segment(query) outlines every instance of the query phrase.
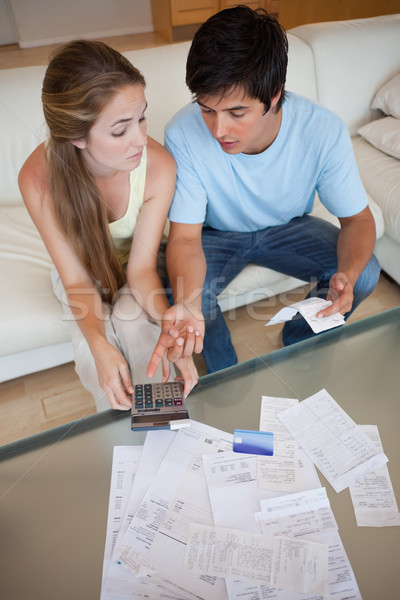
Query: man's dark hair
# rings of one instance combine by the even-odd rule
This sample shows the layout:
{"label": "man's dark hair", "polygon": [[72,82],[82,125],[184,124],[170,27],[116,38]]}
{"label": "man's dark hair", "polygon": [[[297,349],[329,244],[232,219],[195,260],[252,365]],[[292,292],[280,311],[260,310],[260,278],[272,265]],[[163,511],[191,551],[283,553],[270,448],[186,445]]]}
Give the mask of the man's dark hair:
{"label": "man's dark hair", "polygon": [[276,110],[280,109],[285,96],[284,86],[286,77],[288,44],[286,34],[280,24],[263,9],[254,10],[246,6],[240,5],[233,8],[226,9],[210,17],[199,29],[194,36],[188,56],[186,68],[186,82],[195,99],[200,99],[205,96],[219,94],[223,96],[233,89],[241,88],[246,95],[260,100],[265,106],[266,113],[270,108],[272,98],[282,91]]}

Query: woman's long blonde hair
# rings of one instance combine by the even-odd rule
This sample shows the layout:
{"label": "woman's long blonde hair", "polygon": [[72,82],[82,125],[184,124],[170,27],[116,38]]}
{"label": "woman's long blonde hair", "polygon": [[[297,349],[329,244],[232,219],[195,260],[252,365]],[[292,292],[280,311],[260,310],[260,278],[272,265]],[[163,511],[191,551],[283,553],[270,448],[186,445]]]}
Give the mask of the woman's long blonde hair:
{"label": "woman's long blonde hair", "polygon": [[102,42],[83,40],[77,40],[67,44],[56,51],[48,66],[43,83],[42,98],[44,114],[49,130],[47,149],[51,195],[57,220],[62,230],[71,242],[80,260],[99,288],[104,300],[111,302],[116,292],[125,281],[125,274],[118,258],[108,227],[107,209],[95,182],[82,157],[80,149],[73,145],[72,141],[87,137],[91,128],[108,102],[122,86],[136,84],[145,85],[145,80],[139,71],[122,55]]}

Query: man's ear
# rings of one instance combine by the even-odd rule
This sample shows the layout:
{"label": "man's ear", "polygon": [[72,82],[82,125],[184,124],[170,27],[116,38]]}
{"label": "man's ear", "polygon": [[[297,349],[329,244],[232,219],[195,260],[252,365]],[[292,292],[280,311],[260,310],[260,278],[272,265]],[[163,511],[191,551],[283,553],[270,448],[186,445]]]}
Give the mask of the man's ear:
{"label": "man's ear", "polygon": [[71,140],[71,144],[80,149],[85,149],[87,144],[85,138],[79,138],[81,139]]}
{"label": "man's ear", "polygon": [[275,108],[276,104],[278,103],[282,93],[282,91],[281,89],[271,100],[271,109]]}

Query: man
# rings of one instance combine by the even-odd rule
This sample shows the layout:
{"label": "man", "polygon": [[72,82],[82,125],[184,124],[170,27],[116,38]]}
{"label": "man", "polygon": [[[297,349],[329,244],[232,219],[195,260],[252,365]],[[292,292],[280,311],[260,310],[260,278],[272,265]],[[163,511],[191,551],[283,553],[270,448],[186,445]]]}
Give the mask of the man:
{"label": "man", "polygon": [[[379,265],[372,253],[375,242],[375,226],[359,176],[347,130],[341,120],[328,110],[294,94],[285,92],[288,47],[286,35],[278,22],[261,9],[254,11],[244,5],[219,12],[202,25],[194,37],[187,61],[186,82],[196,101],[178,112],[166,127],[166,145],[177,162],[177,185],[170,213],[171,227],[167,250],[167,265],[175,303],[170,310],[170,322],[164,323],[164,332],[176,336],[179,328],[190,326],[190,337],[185,346],[185,351],[201,349],[203,329],[202,314],[205,328],[203,355],[209,373],[235,364],[237,360],[228,329],[217,302],[217,296],[244,267],[251,262],[305,280],[319,282],[311,294],[332,300],[332,305],[319,313],[320,317],[339,312],[348,317],[358,304],[369,295],[376,285],[379,275]],[[287,346],[314,334],[302,317],[284,324],[283,341]],[[322,203],[339,218],[340,229],[310,215],[316,190]],[[164,337],[157,352],[169,345]]]}

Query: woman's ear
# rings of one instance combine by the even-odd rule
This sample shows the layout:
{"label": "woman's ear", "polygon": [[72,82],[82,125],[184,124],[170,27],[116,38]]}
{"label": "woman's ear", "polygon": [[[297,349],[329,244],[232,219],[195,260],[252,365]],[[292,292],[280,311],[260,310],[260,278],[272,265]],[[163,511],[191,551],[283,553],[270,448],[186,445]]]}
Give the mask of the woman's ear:
{"label": "woman's ear", "polygon": [[71,144],[80,149],[85,149],[87,144],[85,138],[79,138],[81,139],[71,140]]}

